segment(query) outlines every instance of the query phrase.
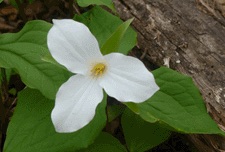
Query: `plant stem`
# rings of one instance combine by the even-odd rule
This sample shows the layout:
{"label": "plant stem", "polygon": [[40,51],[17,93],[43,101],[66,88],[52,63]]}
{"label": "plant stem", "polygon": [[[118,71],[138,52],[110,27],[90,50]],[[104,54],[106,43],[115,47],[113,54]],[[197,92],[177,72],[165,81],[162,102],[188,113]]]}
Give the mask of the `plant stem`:
{"label": "plant stem", "polygon": [[75,4],[74,2],[72,6],[75,11],[79,16],[81,13],[79,9],[79,7],[76,0],[75,2],[74,0]]}

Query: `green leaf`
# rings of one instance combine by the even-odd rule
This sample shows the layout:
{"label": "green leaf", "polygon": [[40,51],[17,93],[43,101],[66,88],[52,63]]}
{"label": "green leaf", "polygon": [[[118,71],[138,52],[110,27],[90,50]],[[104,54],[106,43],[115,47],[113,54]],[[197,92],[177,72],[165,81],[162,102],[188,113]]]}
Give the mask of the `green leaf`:
{"label": "green leaf", "polygon": [[220,130],[217,125],[208,114],[202,98],[197,88],[190,77],[182,75],[177,72],[167,68],[162,67],[154,71],[153,72],[155,78],[158,85],[159,85],[160,89],[155,95],[145,102],[141,103],[142,104],[137,104],[139,114],[143,119],[147,121],[152,122],[152,117],[154,117],[156,121],[166,124],[180,132],[185,133],[189,133],[212,134],[216,134],[225,135],[225,133]]}
{"label": "green leaf", "polygon": [[34,90],[27,88],[19,94],[19,98],[17,106],[14,114],[7,131],[7,136],[6,141],[4,147],[4,152],[54,152],[75,151],[84,148],[93,143],[95,139],[101,131],[105,124],[106,120],[105,110],[106,102],[106,95],[103,101],[98,105],[94,119],[86,126],[80,130],[76,132],[72,133],[56,133],[50,118],[50,113],[54,106],[54,101],[48,99],[42,96],[42,94],[36,90]]}
{"label": "green leaf", "polygon": [[[74,19],[83,23],[89,27],[90,31],[94,34],[98,41],[100,48],[107,42],[113,36],[115,32],[119,30],[121,25],[123,30],[126,25],[130,22],[126,22],[125,25],[124,25],[122,20],[106,11],[100,7],[97,6],[95,7],[89,11],[81,15],[75,15]],[[116,44],[112,44],[112,41],[111,44],[113,45],[117,45],[119,44],[118,50],[112,50],[115,52],[119,52],[125,54],[127,54],[136,44],[136,39],[137,35],[133,29],[129,27],[121,38],[120,42],[116,42]],[[108,54],[110,52],[106,50]]]}
{"label": "green leaf", "polygon": [[137,115],[128,109],[126,109],[123,114],[121,120],[123,130],[127,146],[130,152],[143,152],[148,150],[160,144],[166,140],[170,137],[171,133],[170,131],[166,129],[161,127],[159,124],[153,123],[149,123],[145,121],[138,115]]}
{"label": "green leaf", "polygon": [[108,54],[112,52],[114,52],[118,50],[119,50],[119,46],[121,45],[121,41],[125,34],[129,26],[133,20],[134,19],[130,19],[120,25],[114,32],[111,36],[104,44],[101,49],[102,50],[102,54]]}
{"label": "green leaf", "polygon": [[47,53],[46,55],[42,56],[42,58],[41,59],[46,62],[48,62],[57,66],[66,70],[67,70],[66,67],[65,67],[57,62],[52,56],[50,53],[51,52]]}
{"label": "green leaf", "polygon": [[[138,104],[131,102],[126,102],[122,103],[124,104],[131,110],[135,113],[138,114],[140,114]],[[142,118],[147,121],[151,123],[153,123],[157,122],[158,119],[153,116],[148,112],[146,112],[145,115],[142,115]]]}
{"label": "green leaf", "polygon": [[126,148],[119,142],[120,141],[108,133],[104,132],[102,132],[96,139],[94,143],[87,148],[85,149],[80,150],[80,152],[127,152]]}
{"label": "green leaf", "polygon": [[4,2],[2,1],[4,0],[0,0],[0,3]]}
{"label": "green leaf", "polygon": [[77,0],[78,5],[82,7],[86,7],[90,5],[94,5],[92,4],[97,5],[104,5],[111,9],[112,11],[116,12],[114,5],[112,1],[113,0]]}
{"label": "green leaf", "polygon": [[58,66],[48,62],[42,60],[43,56],[49,53],[47,46],[47,35],[48,31],[52,25],[46,22],[42,21],[32,21],[27,23],[23,29],[19,33],[13,34],[9,33],[0,35],[0,67],[16,69],[14,70],[19,73],[23,82],[28,86],[39,90],[47,97],[53,100],[57,91],[60,85],[68,79],[71,74],[66,70]]}

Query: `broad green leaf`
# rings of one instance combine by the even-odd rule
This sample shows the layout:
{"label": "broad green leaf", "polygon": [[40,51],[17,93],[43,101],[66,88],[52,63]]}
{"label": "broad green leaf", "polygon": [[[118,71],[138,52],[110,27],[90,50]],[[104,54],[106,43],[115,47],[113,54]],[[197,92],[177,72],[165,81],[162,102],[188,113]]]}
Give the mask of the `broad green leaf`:
{"label": "broad green leaf", "polygon": [[67,70],[66,67],[65,67],[57,62],[51,55],[50,52],[48,53],[41,58],[43,61],[51,63],[57,66],[66,70]]}
{"label": "broad green leaf", "polygon": [[[83,23],[87,25],[92,33],[94,34],[98,41],[100,47],[101,49],[103,45],[109,40],[121,24],[124,26],[122,23],[124,22],[117,17],[111,14],[100,7],[97,6],[95,7],[89,11],[81,15],[76,15],[74,18],[74,19]],[[129,27],[126,31],[121,40],[119,43],[119,45],[118,50],[114,50],[114,52],[119,52],[125,54],[127,54],[136,44],[136,39],[137,35],[133,29]],[[117,41],[117,44],[113,44],[111,45],[117,45],[118,43]],[[112,46],[112,47],[113,48],[115,46]]]}
{"label": "broad green leaf", "polygon": [[59,87],[62,83],[66,81],[71,74],[66,70],[58,66],[48,62],[42,60],[43,56],[49,53],[47,46],[47,33],[51,26],[52,25],[48,23],[43,21],[32,21],[27,23],[23,29],[19,33],[13,34],[9,33],[0,35],[0,67],[11,68],[18,72],[21,77],[22,81],[28,86],[40,90],[47,98],[54,99],[57,91]]}
{"label": "broad green leaf", "polygon": [[[135,113],[138,114],[140,113],[139,110],[138,104],[131,102],[125,102],[122,104],[124,104],[131,110]],[[156,118],[148,112],[149,113],[145,113],[145,115],[142,115],[142,118],[147,121],[151,123],[153,123],[157,122],[158,119]]]}
{"label": "broad green leaf", "polygon": [[154,71],[153,72],[155,78],[158,85],[159,85],[160,89],[155,95],[145,102],[141,103],[142,104],[137,104],[139,114],[143,119],[147,121],[152,122],[152,117],[154,117],[156,121],[166,124],[180,132],[185,133],[189,133],[212,134],[218,134],[225,135],[225,133],[220,130],[217,125],[212,119],[207,112],[202,98],[197,88],[190,77],[182,75],[177,72],[167,68],[162,67]]}
{"label": "broad green leaf", "polygon": [[0,3],[4,2],[2,1],[4,0],[0,0]]}
{"label": "broad green leaf", "polygon": [[145,121],[138,115],[137,115],[128,109],[126,109],[123,114],[122,117],[121,121],[124,134],[126,142],[126,144],[130,152],[143,152],[148,150],[160,144],[166,140],[170,137],[171,133],[170,131],[166,129],[161,127],[159,124],[153,123],[149,123]]}
{"label": "broad green leaf", "polygon": [[120,49],[119,48],[119,47],[121,44],[122,39],[132,21],[134,20],[132,19],[130,19],[120,25],[111,36],[104,44],[101,49],[103,54],[108,54],[112,52],[114,52]]}
{"label": "broad green leaf", "polygon": [[119,139],[117,139],[111,135],[105,132],[102,132],[96,139],[94,143],[87,148],[85,149],[80,150],[79,152],[127,152],[127,151],[123,145],[117,140]]}
{"label": "broad green leaf", "polygon": [[112,0],[76,0],[79,6],[83,7],[87,7],[87,6],[95,4],[96,5],[105,5],[106,6],[115,12],[116,11],[113,3]]}
{"label": "broad green leaf", "polygon": [[93,143],[95,139],[101,131],[105,124],[106,120],[105,110],[106,102],[106,95],[104,98],[103,102],[101,102],[97,108],[95,117],[88,125],[74,133],[56,133],[50,118],[50,114],[52,110],[54,105],[54,101],[48,99],[42,96],[42,94],[38,91],[27,88],[20,93],[19,92],[18,103],[12,119],[9,125],[7,132],[7,136],[6,141],[4,147],[4,152],[60,152],[75,151],[84,148]]}

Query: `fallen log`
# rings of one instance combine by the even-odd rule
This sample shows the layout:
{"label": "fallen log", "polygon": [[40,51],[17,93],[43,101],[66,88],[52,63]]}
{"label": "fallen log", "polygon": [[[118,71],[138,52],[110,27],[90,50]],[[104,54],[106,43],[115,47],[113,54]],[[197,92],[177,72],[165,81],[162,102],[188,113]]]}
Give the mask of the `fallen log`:
{"label": "fallen log", "polygon": [[[134,18],[132,25],[138,33],[138,41],[137,46],[141,51],[142,54],[141,59],[145,59],[154,64],[160,66],[165,65],[182,73],[191,76],[198,87],[204,99],[208,112],[217,123],[222,130],[225,130],[225,24],[224,11],[225,9],[223,0],[216,0],[214,9],[211,4],[201,0],[136,0],[114,0],[116,8],[121,18],[125,20],[130,18]],[[225,151],[225,138],[215,135],[188,135],[189,138],[198,149],[200,152]]]}

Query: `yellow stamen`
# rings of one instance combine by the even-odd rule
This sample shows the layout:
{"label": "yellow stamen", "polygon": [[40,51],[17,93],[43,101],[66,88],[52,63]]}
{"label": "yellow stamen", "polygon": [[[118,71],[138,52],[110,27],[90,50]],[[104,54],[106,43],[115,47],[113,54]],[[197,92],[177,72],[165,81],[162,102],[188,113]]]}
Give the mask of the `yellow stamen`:
{"label": "yellow stamen", "polygon": [[94,77],[95,76],[102,76],[104,73],[106,68],[105,64],[101,63],[97,63],[92,69],[91,71]]}

